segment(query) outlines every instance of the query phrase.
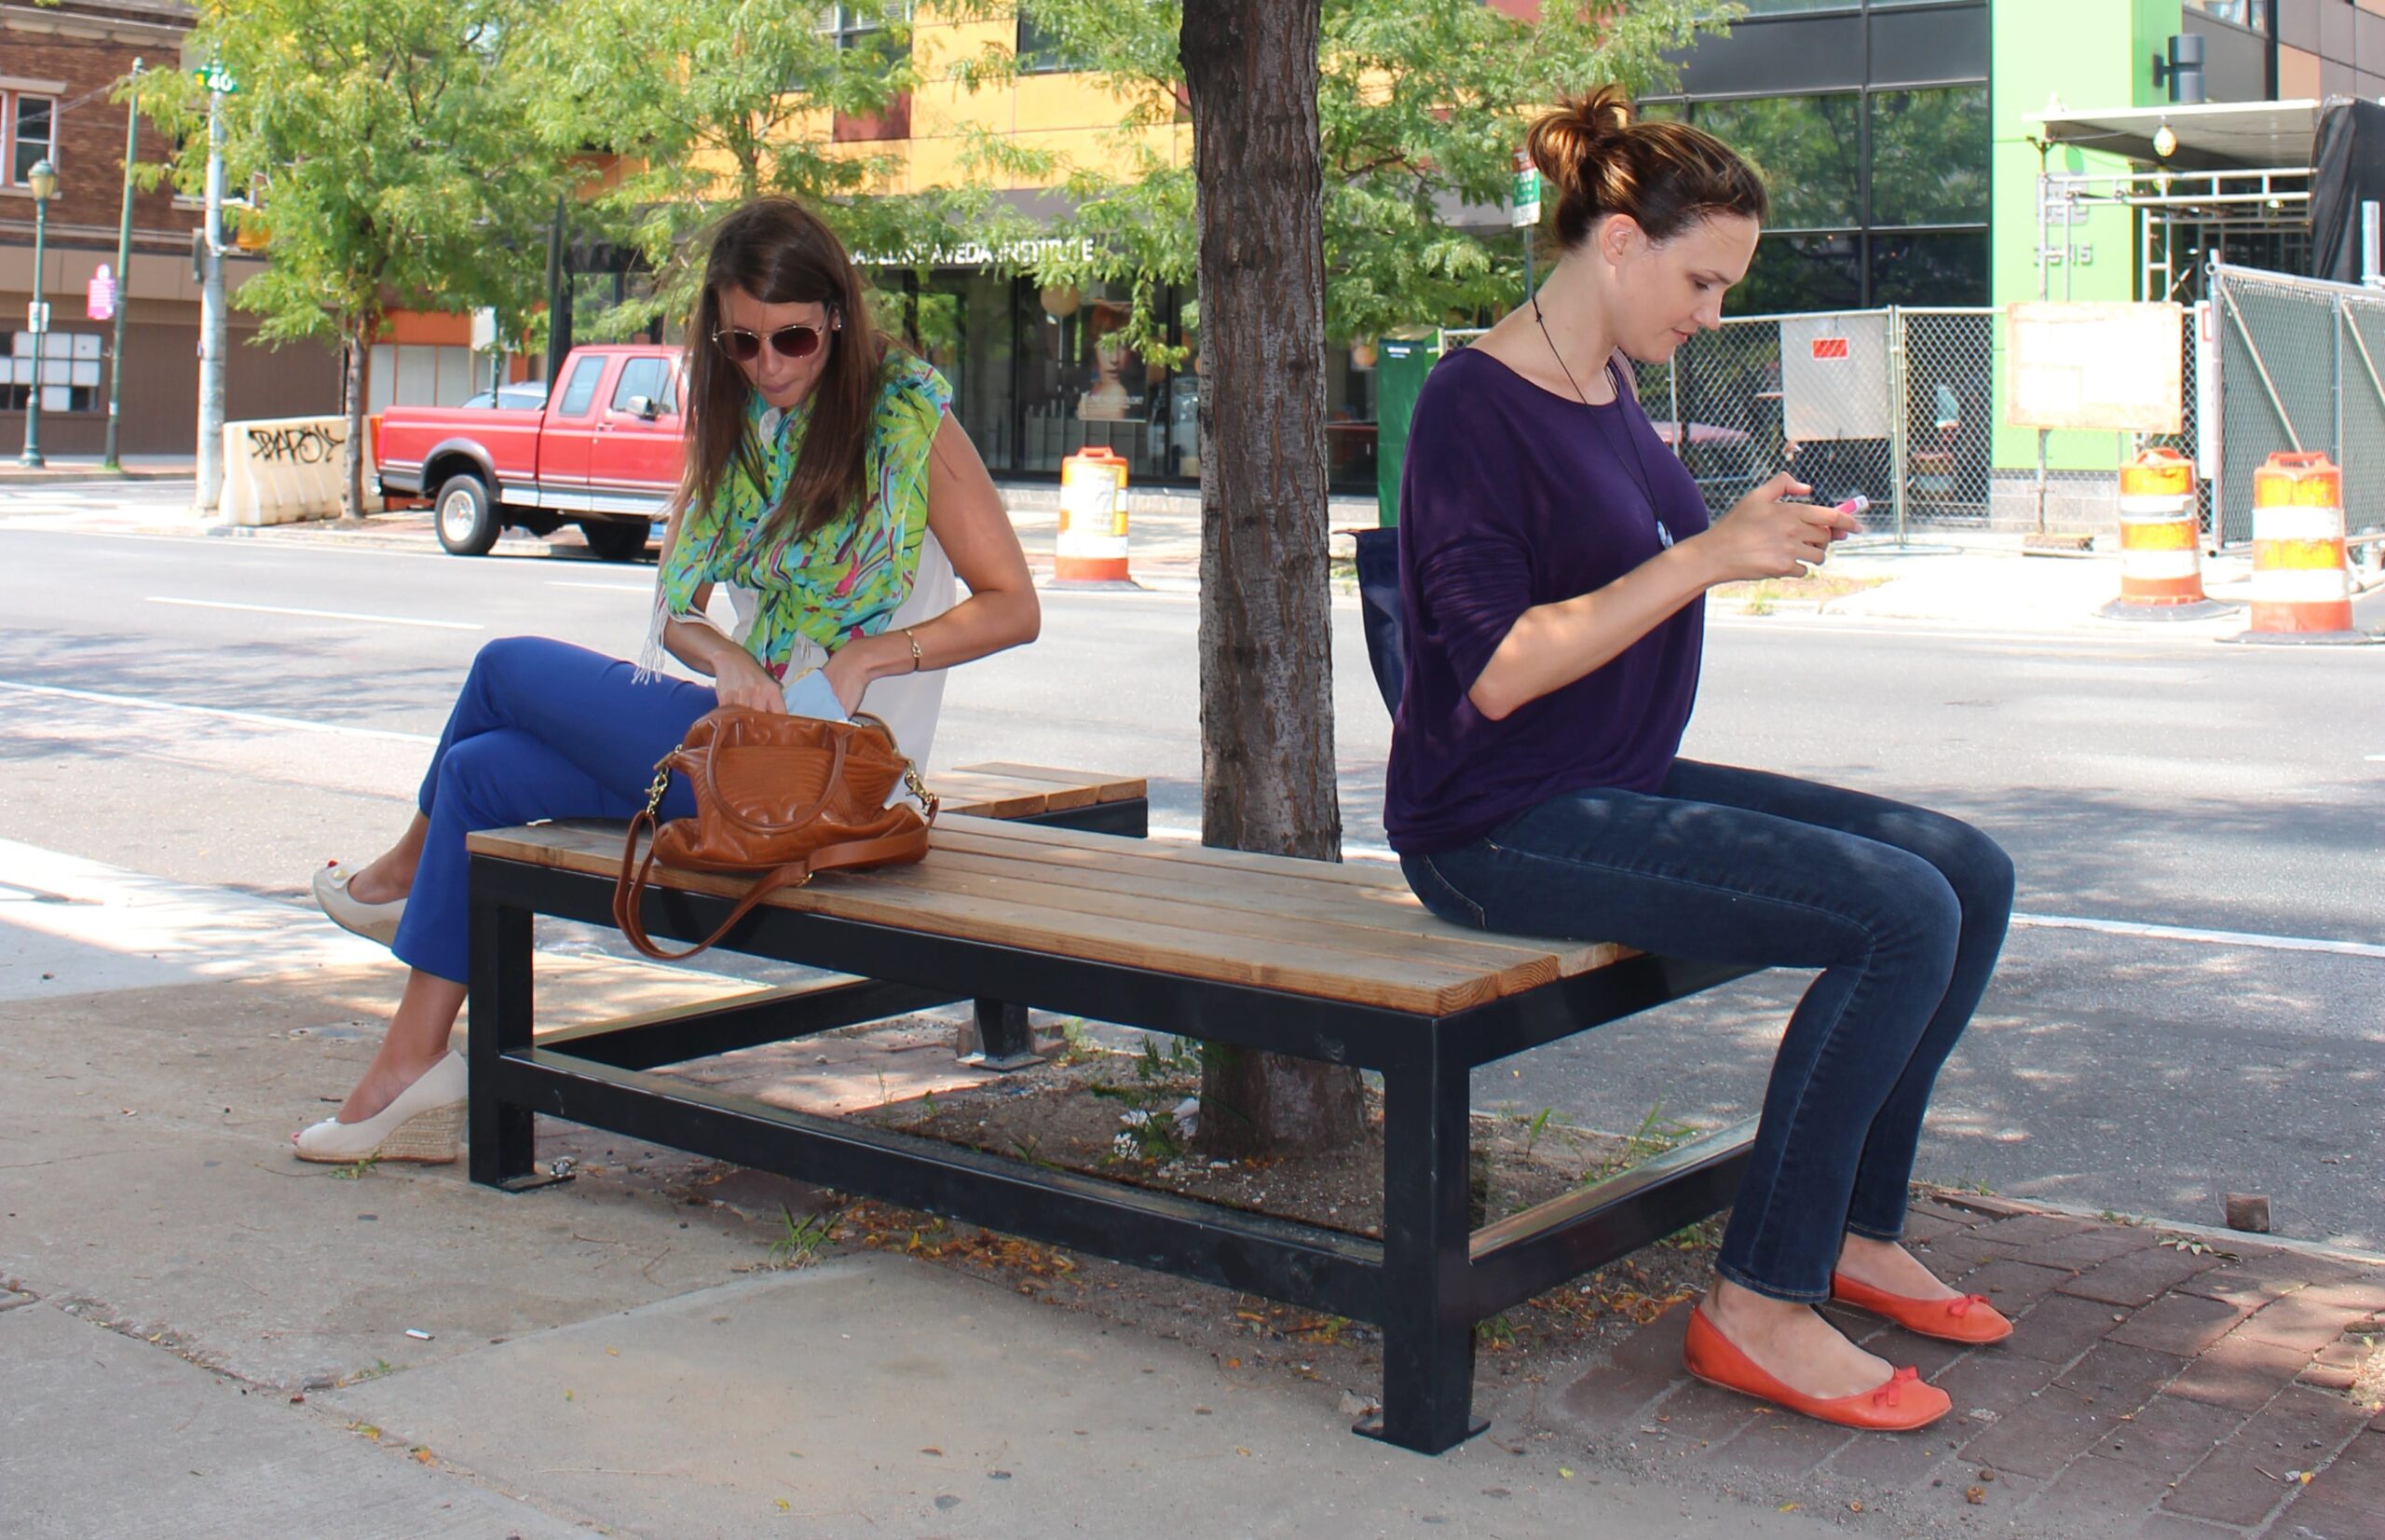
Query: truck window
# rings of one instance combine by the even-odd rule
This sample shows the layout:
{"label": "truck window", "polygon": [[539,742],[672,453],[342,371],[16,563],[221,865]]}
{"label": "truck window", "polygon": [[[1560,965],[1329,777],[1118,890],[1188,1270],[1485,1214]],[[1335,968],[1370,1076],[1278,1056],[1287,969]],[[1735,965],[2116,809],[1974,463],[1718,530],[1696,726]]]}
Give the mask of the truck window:
{"label": "truck window", "polygon": [[661,415],[675,414],[671,370],[661,358],[636,358],[626,362],[610,401],[610,411],[627,414],[632,398],[644,396],[655,402]]}
{"label": "truck window", "polygon": [[579,359],[574,364],[555,416],[566,418],[578,418],[587,416],[606,361],[601,355]]}

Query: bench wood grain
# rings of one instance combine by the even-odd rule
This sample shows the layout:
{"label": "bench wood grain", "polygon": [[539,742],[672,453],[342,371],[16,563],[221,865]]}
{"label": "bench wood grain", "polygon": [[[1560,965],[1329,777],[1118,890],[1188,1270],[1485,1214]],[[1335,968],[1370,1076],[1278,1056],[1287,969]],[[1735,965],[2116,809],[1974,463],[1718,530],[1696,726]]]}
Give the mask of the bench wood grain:
{"label": "bench wood grain", "polygon": [[[1487,934],[1447,924],[1425,913],[1395,873],[1343,865],[1129,840],[962,815],[947,815],[932,835],[929,857],[916,865],[824,875],[807,886],[773,895],[770,905],[1063,957],[1080,957],[1180,977],[1249,985],[1416,1014],[1443,1015],[1603,966],[1631,954],[1613,945],[1576,945]],[[601,878],[618,872],[622,852],[618,824],[562,822],[470,835],[471,852]],[[721,897],[742,894],[750,880],[738,876],[655,868],[658,886]]]}

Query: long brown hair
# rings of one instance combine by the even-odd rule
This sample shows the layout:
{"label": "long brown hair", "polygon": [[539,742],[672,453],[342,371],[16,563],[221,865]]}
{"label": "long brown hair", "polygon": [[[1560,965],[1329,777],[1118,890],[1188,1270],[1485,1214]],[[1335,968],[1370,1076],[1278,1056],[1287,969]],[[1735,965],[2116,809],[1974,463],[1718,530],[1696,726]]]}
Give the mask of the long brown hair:
{"label": "long brown hair", "polygon": [[1532,160],[1560,189],[1555,231],[1564,250],[1580,247],[1601,217],[1617,212],[1631,217],[1653,242],[1669,239],[1697,220],[1720,213],[1764,220],[1769,200],[1761,178],[1751,165],[1717,137],[1682,122],[1636,120],[1627,93],[1612,85],[1599,88],[1587,98],[1565,102],[1532,125],[1527,143]]}
{"label": "long brown hair", "polygon": [[707,506],[733,468],[742,466],[756,487],[766,487],[757,446],[746,427],[753,385],[713,337],[723,325],[721,293],[734,287],[765,304],[822,304],[827,309],[826,362],[811,394],[809,423],[784,496],[767,523],[767,538],[803,537],[856,510],[866,493],[866,452],[886,344],[872,325],[859,277],[840,241],[817,216],[790,198],[771,197],[749,201],[724,217],[711,236],[702,287],[686,338],[685,470],[677,501],[681,508]]}

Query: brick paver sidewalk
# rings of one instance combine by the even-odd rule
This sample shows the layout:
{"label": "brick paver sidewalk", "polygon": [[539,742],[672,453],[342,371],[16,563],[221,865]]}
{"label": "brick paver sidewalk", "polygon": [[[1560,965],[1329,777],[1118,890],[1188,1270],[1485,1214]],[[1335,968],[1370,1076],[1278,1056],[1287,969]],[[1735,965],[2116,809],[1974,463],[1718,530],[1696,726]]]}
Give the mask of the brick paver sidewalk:
{"label": "brick paver sidewalk", "polygon": [[1935,1428],[1910,1435],[1850,1434],[1689,1380],[1679,1367],[1686,1304],[1643,1329],[1563,1394],[1551,1417],[1626,1464],[1698,1463],[1706,1476],[1809,1506],[1995,1518],[2014,1533],[2174,1540],[2271,1535],[2300,1540],[2385,1540],[2385,1424],[2372,1356],[2385,1342],[2385,1267],[2228,1239],[2203,1252],[2164,1243],[2160,1229],[2098,1222],[1987,1198],[1944,1197],[1916,1204],[1908,1239],[1956,1287],[1984,1294],[2019,1327],[2008,1342],[1971,1350],[1922,1339],[1862,1315],[1833,1313],[1870,1350],[1919,1370],[1952,1395],[1956,1413]]}

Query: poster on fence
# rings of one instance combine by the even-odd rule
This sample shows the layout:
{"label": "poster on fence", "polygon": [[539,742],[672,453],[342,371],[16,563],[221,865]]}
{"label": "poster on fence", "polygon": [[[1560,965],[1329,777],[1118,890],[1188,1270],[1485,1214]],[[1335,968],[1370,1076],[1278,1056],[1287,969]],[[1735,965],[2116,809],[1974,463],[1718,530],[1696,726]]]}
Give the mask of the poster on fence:
{"label": "poster on fence", "polygon": [[1784,434],[1792,441],[1885,440],[1891,435],[1888,355],[1888,318],[1885,312],[1783,317],[1779,322]]}
{"label": "poster on fence", "polygon": [[2169,303],[2037,302],[2008,306],[2007,422],[2015,427],[2176,434],[2182,429],[2182,306]]}

